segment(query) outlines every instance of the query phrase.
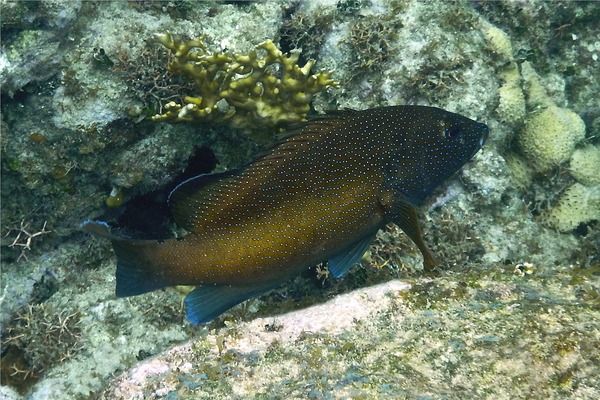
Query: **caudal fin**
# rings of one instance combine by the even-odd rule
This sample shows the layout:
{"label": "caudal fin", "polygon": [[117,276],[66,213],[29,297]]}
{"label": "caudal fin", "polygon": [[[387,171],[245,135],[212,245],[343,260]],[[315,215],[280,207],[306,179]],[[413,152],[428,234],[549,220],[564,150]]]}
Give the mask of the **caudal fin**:
{"label": "caudal fin", "polygon": [[130,242],[126,241],[112,241],[113,249],[117,258],[116,281],[116,297],[123,297],[133,296],[149,292],[169,286],[164,280],[157,277],[147,269],[148,262],[142,256],[142,247],[154,243],[140,243],[141,241]]}
{"label": "caudal fin", "polygon": [[141,294],[156,290],[168,286],[166,282],[155,275],[148,267],[148,260],[144,258],[144,247],[155,245],[156,242],[151,240],[135,240],[123,237],[115,234],[107,223],[100,221],[93,221],[89,220],[81,223],[81,229],[96,236],[111,240],[117,261],[116,278],[116,297],[127,297]]}

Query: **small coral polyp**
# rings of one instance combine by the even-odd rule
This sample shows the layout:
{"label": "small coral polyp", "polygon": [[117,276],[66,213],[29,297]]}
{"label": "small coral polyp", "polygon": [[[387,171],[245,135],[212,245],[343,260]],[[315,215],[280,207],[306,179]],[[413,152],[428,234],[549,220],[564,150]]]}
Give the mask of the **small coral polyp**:
{"label": "small coral polyp", "polygon": [[154,121],[191,122],[213,122],[218,123],[227,122],[240,129],[251,132],[305,119],[313,95],[330,87],[339,85],[331,78],[332,71],[321,71],[311,74],[315,61],[310,59],[302,68],[297,63],[300,55],[300,51],[293,51],[288,55],[283,54],[270,39],[259,44],[247,55],[209,52],[202,38],[186,41],[170,34],[156,35],[157,41],[172,51],[172,56],[168,68],[173,74],[180,74],[194,81],[199,95],[183,97],[183,105],[172,101],[165,106],[167,112],[153,117]]}

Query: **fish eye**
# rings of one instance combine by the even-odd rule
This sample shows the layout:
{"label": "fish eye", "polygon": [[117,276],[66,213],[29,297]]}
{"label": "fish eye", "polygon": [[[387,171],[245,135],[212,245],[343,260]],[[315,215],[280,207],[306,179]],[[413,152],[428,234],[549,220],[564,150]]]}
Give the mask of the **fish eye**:
{"label": "fish eye", "polygon": [[445,138],[449,140],[453,140],[459,137],[462,131],[460,126],[451,126],[446,128],[444,132]]}

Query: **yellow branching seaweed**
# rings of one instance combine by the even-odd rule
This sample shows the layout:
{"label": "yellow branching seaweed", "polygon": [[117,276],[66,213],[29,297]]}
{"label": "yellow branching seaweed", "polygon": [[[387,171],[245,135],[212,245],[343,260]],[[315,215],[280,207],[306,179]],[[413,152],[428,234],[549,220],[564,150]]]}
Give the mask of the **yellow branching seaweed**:
{"label": "yellow branching seaweed", "polygon": [[201,38],[188,41],[184,41],[170,34],[156,35],[157,40],[173,52],[168,68],[172,73],[182,75],[194,81],[198,91],[197,95],[184,97],[182,104],[171,102],[165,105],[166,113],[159,115],[154,115],[153,120],[163,120],[177,122],[229,122],[234,126],[249,132],[255,132],[265,128],[270,128],[287,123],[305,120],[313,94],[339,84],[331,78],[333,71],[321,71],[311,74],[315,61],[310,59],[302,68],[297,64],[301,51],[292,51],[289,55],[283,54],[270,39],[259,44],[247,55],[214,52],[210,53]]}

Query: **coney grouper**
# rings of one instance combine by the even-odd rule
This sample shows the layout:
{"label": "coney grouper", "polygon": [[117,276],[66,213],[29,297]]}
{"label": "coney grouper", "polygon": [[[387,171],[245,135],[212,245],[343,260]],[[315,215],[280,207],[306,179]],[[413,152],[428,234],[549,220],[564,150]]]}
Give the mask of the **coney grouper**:
{"label": "coney grouper", "polygon": [[437,186],[456,172],[480,150],[488,135],[487,125],[438,108],[422,106],[393,106],[356,111],[338,111],[310,120],[289,133],[267,153],[242,168],[222,173],[201,175],[181,183],[169,196],[168,203],[176,223],[190,233],[181,238],[162,240],[142,240],[123,237],[112,232],[107,223],[88,220],[81,225],[85,231],[111,240],[117,260],[116,296],[132,296],[174,285],[197,285],[185,298],[187,319],[195,324],[208,322],[238,303],[271,290],[302,271],[327,260],[331,277],[340,277],[359,261],[380,228],[392,221],[412,239],[423,255],[425,270],[440,264],[422,239],[415,207]]}

